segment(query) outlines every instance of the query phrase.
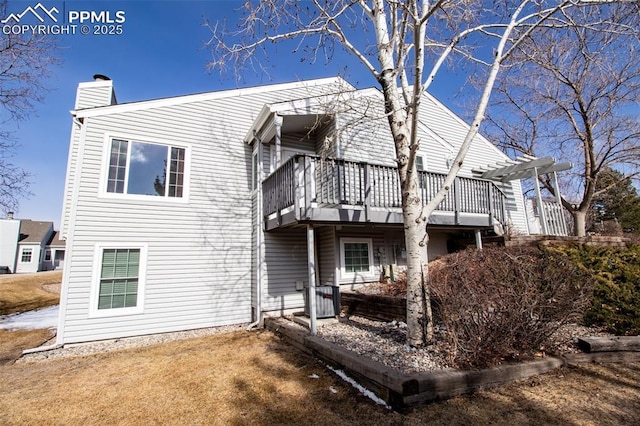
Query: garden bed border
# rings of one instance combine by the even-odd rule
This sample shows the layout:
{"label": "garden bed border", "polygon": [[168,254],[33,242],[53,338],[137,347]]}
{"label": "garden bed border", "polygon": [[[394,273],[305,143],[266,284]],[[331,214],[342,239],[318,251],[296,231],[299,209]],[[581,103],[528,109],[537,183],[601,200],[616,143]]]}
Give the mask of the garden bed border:
{"label": "garden bed border", "polygon": [[432,402],[495,387],[501,386],[553,370],[559,367],[589,362],[631,362],[640,361],[640,352],[605,352],[570,354],[562,356],[550,356],[545,358],[514,364],[507,364],[481,370],[464,371],[449,369],[430,372],[407,374],[376,361],[370,360],[340,346],[309,334],[308,330],[302,329],[283,318],[265,318],[265,328],[280,336],[293,346],[300,350],[326,362],[332,366],[343,370],[349,375],[373,392],[395,410],[402,411]]}

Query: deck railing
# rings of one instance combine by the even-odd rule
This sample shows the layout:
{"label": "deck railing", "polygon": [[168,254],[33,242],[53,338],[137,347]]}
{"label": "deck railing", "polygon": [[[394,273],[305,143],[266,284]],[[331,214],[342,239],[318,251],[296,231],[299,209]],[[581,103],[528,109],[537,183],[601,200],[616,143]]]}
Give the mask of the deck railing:
{"label": "deck railing", "polygon": [[[361,206],[385,208],[401,208],[401,190],[397,168],[360,162],[355,162],[337,159],[324,159],[307,155],[298,155],[290,159],[263,181],[263,210],[265,217],[293,206],[309,208],[312,202],[319,206]],[[493,182],[480,179],[457,177],[449,193],[436,210],[447,212],[485,214],[490,215],[498,221],[504,223],[506,197]],[[419,171],[419,182],[422,200],[426,202],[434,196],[443,184],[446,175],[438,173]]]}

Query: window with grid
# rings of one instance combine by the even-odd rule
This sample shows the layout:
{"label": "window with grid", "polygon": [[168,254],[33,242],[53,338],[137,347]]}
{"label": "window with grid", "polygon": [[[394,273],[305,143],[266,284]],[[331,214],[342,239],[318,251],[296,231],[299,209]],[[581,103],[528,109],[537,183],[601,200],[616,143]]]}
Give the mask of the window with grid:
{"label": "window with grid", "polygon": [[348,273],[361,272],[369,272],[369,245],[366,243],[345,243],[344,246],[345,271]]}
{"label": "window with grid", "polygon": [[140,249],[104,249],[102,257],[100,281],[98,299],[98,309],[110,309],[136,307],[138,298],[138,289],[140,258]]}
{"label": "window with grid", "polygon": [[375,273],[373,265],[372,246],[372,240],[368,238],[342,238],[340,243],[341,265],[341,274],[342,278],[350,279],[360,277],[372,277]]}
{"label": "window with grid", "polygon": [[24,263],[30,263],[32,259],[32,249],[30,248],[24,248],[21,253],[21,262]]}
{"label": "window with grid", "polygon": [[165,145],[113,139],[111,145],[107,183],[107,192],[112,193],[145,195],[178,198],[183,197],[184,189],[185,158],[186,152],[185,148],[174,147]]}

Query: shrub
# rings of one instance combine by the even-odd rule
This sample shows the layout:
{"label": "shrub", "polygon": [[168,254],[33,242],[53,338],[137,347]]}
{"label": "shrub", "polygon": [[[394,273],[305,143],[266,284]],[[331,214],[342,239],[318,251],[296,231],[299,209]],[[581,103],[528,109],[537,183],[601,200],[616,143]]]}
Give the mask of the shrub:
{"label": "shrub", "polygon": [[444,257],[430,268],[430,281],[431,291],[446,329],[447,340],[451,347],[451,362],[462,368],[484,368],[508,360],[516,360],[529,358],[548,342],[551,335],[562,325],[575,319],[588,300],[592,280],[589,275],[563,254],[534,248],[515,247],[511,248],[486,248],[481,251],[473,248]]}
{"label": "shrub", "polygon": [[591,303],[584,316],[585,325],[595,325],[600,326],[617,335],[640,335],[640,246],[634,246],[627,248],[596,247],[588,246],[568,246],[555,248],[555,250],[570,257],[584,270],[589,272],[596,279],[596,285]]}

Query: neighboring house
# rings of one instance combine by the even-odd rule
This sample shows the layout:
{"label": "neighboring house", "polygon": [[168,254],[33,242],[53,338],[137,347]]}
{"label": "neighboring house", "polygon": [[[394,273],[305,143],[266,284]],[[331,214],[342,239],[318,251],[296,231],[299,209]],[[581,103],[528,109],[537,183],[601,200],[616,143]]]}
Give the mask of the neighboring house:
{"label": "neighboring house", "polygon": [[58,231],[54,231],[49,240],[45,248],[42,264],[43,265],[42,269],[47,270],[54,270],[63,269],[66,247],[65,242],[60,239],[60,234]]}
{"label": "neighboring house", "polygon": [[[380,279],[386,265],[404,266],[406,257],[394,149],[386,118],[382,114],[382,97],[377,89],[356,90],[340,77],[215,92],[116,105],[112,81],[102,77],[78,86],[72,127],[61,230],[68,252],[64,267],[58,344],[261,321],[262,316],[303,309],[303,290],[312,277],[318,284],[343,288]],[[486,167],[509,159],[481,135],[474,142],[452,192],[429,221],[429,257],[444,255],[456,240],[493,235],[509,228],[528,233],[520,180],[508,178],[513,168]],[[438,187],[469,126],[433,97],[426,95],[422,103],[418,165],[423,198],[428,199]],[[481,175],[500,177],[480,180]]]}
{"label": "neighboring house", "polygon": [[14,219],[11,212],[8,217],[0,220],[0,268],[7,273],[23,273],[36,272],[44,270],[55,269],[55,261],[50,256],[58,256],[58,260],[64,259],[65,243],[54,237],[58,234],[54,231],[52,222]]}

